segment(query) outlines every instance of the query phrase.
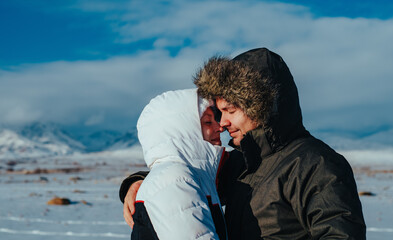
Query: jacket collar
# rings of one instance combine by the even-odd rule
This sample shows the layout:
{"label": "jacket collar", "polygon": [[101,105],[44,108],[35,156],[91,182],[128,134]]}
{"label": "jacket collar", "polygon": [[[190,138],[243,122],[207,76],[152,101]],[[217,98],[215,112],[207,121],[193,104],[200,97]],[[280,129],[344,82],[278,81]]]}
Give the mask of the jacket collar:
{"label": "jacket collar", "polygon": [[229,145],[242,152],[243,153],[246,169],[246,173],[255,172],[259,166],[264,157],[270,155],[273,151],[266,136],[265,131],[261,128],[257,128],[246,133],[240,143],[240,146],[234,146],[232,139],[229,144]]}

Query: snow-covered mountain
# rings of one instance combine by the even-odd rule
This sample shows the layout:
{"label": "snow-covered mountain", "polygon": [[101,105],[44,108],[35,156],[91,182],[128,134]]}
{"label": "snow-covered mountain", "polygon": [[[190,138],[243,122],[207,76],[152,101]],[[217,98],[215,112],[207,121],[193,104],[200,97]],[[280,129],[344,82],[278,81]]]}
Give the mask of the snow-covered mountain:
{"label": "snow-covered mountain", "polygon": [[124,149],[128,148],[134,145],[138,142],[137,133],[137,131],[135,130],[131,130],[127,132],[122,136],[120,137],[115,139],[111,145],[106,150],[110,151]]}
{"label": "snow-covered mountain", "polygon": [[353,136],[349,134],[338,133],[328,132],[317,132],[313,133],[314,136],[324,141],[332,147],[337,150],[368,150],[372,149],[376,150],[381,149],[393,148],[393,129],[386,129],[388,130],[381,131],[365,136],[359,137]]}
{"label": "snow-covered mountain", "polygon": [[67,133],[54,124],[33,123],[33,124],[24,127],[17,131],[6,129],[0,130],[0,159],[12,159],[33,158],[53,156],[62,156],[84,151],[85,147],[79,142],[70,137]]}
{"label": "snow-covered mountain", "polygon": [[32,158],[54,156],[62,156],[77,153],[91,152],[108,151],[115,151],[128,149],[136,143],[138,142],[135,130],[132,130],[122,135],[122,133],[109,130],[104,130],[91,133],[85,136],[73,137],[65,131],[55,124],[33,123],[18,130],[4,129],[0,129],[0,159],[13,159]]}
{"label": "snow-covered mountain", "polygon": [[[0,128],[0,159],[13,159],[32,158],[52,156],[62,156],[77,153],[88,153],[105,151],[106,153],[127,150],[137,145],[138,141],[137,136],[137,132],[135,128],[123,134],[121,132],[110,130],[102,130],[94,132],[84,133],[84,131],[75,131],[73,135],[70,135],[59,126],[55,124],[34,123],[17,130],[13,129]],[[358,137],[340,132],[333,132],[329,131],[321,132],[311,132],[314,136],[324,141],[336,150],[370,150],[393,149],[393,128],[370,134],[362,137]],[[229,140],[229,136],[222,135],[224,144]]]}
{"label": "snow-covered mountain", "polygon": [[52,142],[49,140],[46,142],[35,141],[21,135],[11,130],[5,129],[0,130],[0,159],[15,159],[32,158],[70,154],[76,151],[69,146],[58,142]]}
{"label": "snow-covered mountain", "polygon": [[122,133],[116,131],[110,130],[103,130],[99,131],[96,131],[92,133],[79,136],[76,139],[82,143],[83,143],[86,148],[85,150],[88,152],[93,152],[105,150],[114,144],[115,140],[121,137]]}
{"label": "snow-covered mountain", "polygon": [[68,133],[60,129],[60,127],[56,125],[51,123],[47,124],[37,122],[30,125],[26,126],[20,130],[20,134],[25,137],[35,142],[37,142],[54,149],[60,146],[64,147],[67,146],[74,151],[84,151],[85,147],[82,143],[70,137]]}

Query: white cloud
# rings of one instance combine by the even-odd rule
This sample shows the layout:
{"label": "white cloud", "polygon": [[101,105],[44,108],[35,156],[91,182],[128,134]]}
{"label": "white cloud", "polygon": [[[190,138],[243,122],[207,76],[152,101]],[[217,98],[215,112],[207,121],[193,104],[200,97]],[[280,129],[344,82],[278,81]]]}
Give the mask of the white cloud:
{"label": "white cloud", "polygon": [[0,90],[0,111],[4,114],[0,114],[0,121],[7,124],[18,123],[24,123],[34,121],[53,121],[65,124],[83,122],[87,125],[94,125],[115,118],[124,118],[125,122],[138,116],[142,108],[151,98],[165,90],[192,87],[192,75],[199,60],[185,56],[180,59],[172,59],[167,52],[158,50],[158,51],[145,52],[135,56],[119,57],[101,61],[55,62],[51,63],[22,66],[12,71],[0,71],[0,81],[2,86]]}
{"label": "white cloud", "polygon": [[[313,128],[361,128],[373,125],[393,123],[393,115],[390,110],[393,103],[393,84],[391,80],[393,76],[393,48],[390,42],[393,37],[393,19],[383,20],[359,18],[317,18],[305,7],[296,5],[250,1],[208,1],[196,2],[180,1],[162,2],[122,1],[115,4],[105,1],[93,6],[80,1],[79,8],[85,11],[97,11],[107,15],[108,22],[118,35],[118,41],[125,43],[155,39],[154,49],[139,52],[131,56],[116,57],[103,61],[59,62],[29,66],[22,66],[13,72],[0,72],[0,99],[2,103],[6,98],[11,104],[1,104],[0,111],[7,114],[0,116],[0,122],[19,118],[23,121],[23,114],[13,113],[12,104],[19,104],[21,109],[29,109],[33,113],[30,118],[53,118],[50,120],[77,121],[86,121],[99,112],[106,116],[115,116],[127,118],[136,117],[143,106],[153,96],[165,90],[193,87],[191,76],[209,57],[217,53],[234,55],[252,48],[264,46],[278,53],[285,59],[297,82],[306,123]],[[170,56],[168,50],[172,47],[179,47],[179,52],[174,56]]]}

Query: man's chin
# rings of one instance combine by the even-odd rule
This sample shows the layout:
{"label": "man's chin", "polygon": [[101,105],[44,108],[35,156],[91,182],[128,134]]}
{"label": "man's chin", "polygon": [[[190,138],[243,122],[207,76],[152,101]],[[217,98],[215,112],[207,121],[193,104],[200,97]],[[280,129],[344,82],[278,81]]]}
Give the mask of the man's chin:
{"label": "man's chin", "polygon": [[241,139],[237,138],[232,138],[232,143],[236,146],[240,146],[240,143]]}

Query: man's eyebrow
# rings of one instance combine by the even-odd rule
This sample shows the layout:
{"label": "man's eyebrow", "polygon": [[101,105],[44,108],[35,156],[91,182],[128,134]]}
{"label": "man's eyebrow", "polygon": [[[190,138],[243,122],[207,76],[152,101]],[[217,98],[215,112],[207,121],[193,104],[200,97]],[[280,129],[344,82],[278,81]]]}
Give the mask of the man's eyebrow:
{"label": "man's eyebrow", "polygon": [[226,109],[231,108],[235,108],[235,105],[230,103],[228,103],[223,107]]}
{"label": "man's eyebrow", "polygon": [[225,111],[229,109],[234,108],[234,105],[232,104],[228,104],[224,105],[221,109],[221,110]]}

